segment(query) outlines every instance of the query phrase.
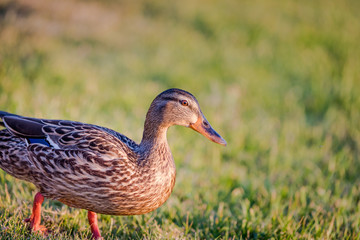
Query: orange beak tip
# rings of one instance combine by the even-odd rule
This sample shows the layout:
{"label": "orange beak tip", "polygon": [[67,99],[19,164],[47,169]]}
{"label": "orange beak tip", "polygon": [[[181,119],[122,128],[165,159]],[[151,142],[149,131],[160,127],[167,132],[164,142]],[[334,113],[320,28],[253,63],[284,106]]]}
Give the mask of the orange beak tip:
{"label": "orange beak tip", "polygon": [[223,139],[220,135],[220,138],[211,139],[212,141],[226,147],[227,145],[227,143],[225,139]]}
{"label": "orange beak tip", "polygon": [[222,138],[223,141],[218,144],[220,144],[224,146],[225,148],[227,146],[227,142],[223,139]]}

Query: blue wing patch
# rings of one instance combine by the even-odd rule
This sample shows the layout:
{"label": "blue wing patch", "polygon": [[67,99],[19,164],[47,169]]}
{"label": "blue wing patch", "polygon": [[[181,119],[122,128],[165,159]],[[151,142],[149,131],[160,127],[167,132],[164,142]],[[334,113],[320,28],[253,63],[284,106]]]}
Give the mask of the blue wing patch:
{"label": "blue wing patch", "polygon": [[46,146],[51,147],[51,146],[48,141],[44,138],[27,138],[28,143],[31,144],[36,144],[34,143],[42,144]]}

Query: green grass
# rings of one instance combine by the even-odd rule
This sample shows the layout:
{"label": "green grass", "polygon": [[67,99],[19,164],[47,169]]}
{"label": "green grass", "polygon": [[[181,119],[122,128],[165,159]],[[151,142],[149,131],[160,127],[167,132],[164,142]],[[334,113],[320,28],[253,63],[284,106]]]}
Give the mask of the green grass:
{"label": "green grass", "polygon": [[[213,126],[229,143],[226,148],[213,144],[198,134],[182,127],[172,127],[167,134],[177,167],[177,177],[174,191],[169,200],[156,211],[142,216],[121,217],[101,215],[99,220],[102,233],[106,239],[328,239],[360,239],[360,34],[359,1],[273,1],[144,1],[79,1],[71,0],[52,2],[39,0],[18,2],[3,0],[0,4],[0,109],[18,114],[37,117],[76,120],[111,127],[137,141],[141,138],[144,118],[149,104],[156,95],[167,88],[176,87],[190,91],[197,97],[207,118]],[[41,239],[41,236],[29,233],[22,220],[30,215],[32,200],[36,190],[33,185],[15,179],[0,171],[0,238],[5,239]],[[54,233],[49,239],[82,239],[91,237],[85,211],[69,208],[55,201],[45,200],[42,220]]]}

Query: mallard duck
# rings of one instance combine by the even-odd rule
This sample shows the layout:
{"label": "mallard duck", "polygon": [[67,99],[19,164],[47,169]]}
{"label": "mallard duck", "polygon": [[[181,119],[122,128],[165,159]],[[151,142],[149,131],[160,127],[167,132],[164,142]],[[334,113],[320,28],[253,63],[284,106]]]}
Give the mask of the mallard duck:
{"label": "mallard duck", "polygon": [[40,224],[41,218],[41,205],[45,198],[59,201],[71,207],[88,210],[88,218],[94,240],[101,238],[97,222],[97,213],[113,215],[132,215],[145,214],[158,208],[168,199],[174,187],[176,174],[174,161],[166,137],[167,129],[174,124],[192,128],[214,142],[226,146],[226,141],[213,129],[203,114],[195,97],[187,91],[176,89],[169,89],[158,95],[151,104],[146,116],[142,140],[140,144],[113,130],[100,126],[65,120],[49,120],[25,117],[0,111],[1,125],[5,127],[0,133],[0,168],[12,176],[32,183],[39,189],[34,199],[33,210],[30,218],[26,219],[32,231],[37,231],[46,234],[46,228]]}

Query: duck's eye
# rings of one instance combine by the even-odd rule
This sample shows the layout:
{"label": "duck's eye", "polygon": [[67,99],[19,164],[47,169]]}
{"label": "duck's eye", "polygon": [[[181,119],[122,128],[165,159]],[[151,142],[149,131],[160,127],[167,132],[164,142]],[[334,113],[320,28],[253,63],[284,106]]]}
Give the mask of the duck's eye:
{"label": "duck's eye", "polygon": [[181,105],[184,106],[188,106],[188,101],[184,100],[180,100]]}

